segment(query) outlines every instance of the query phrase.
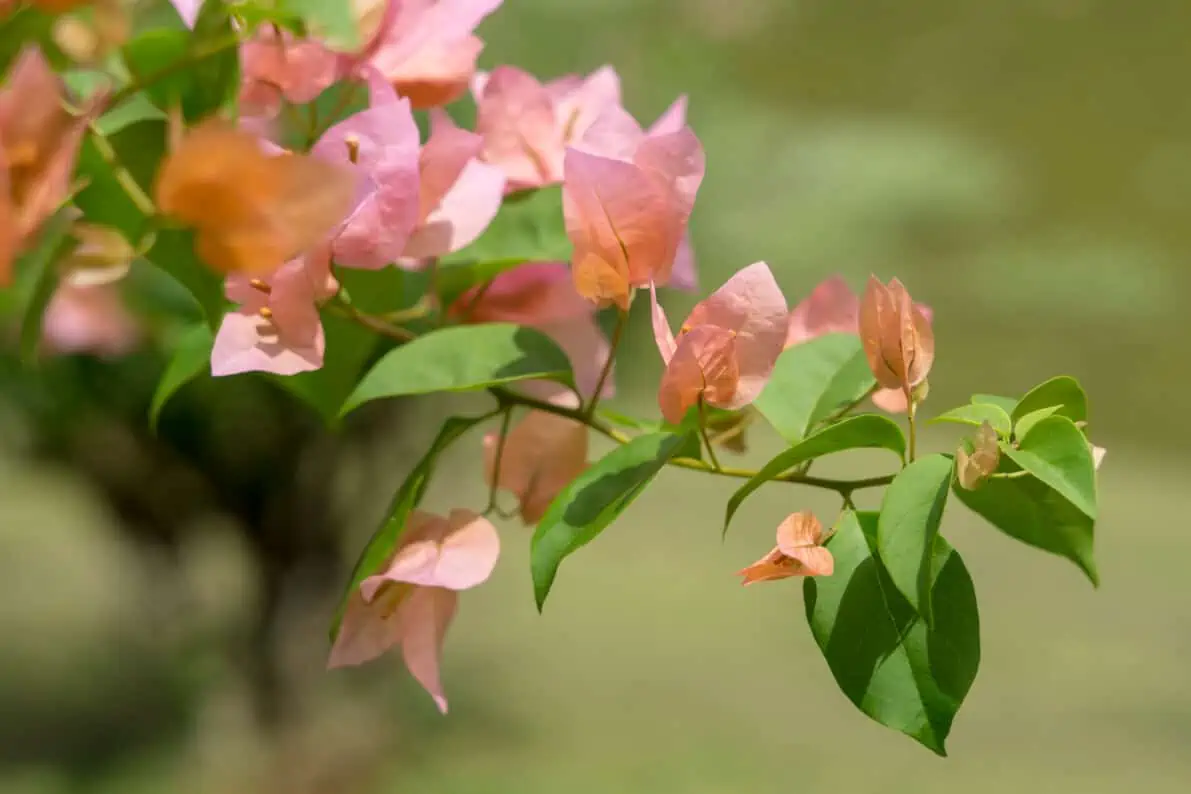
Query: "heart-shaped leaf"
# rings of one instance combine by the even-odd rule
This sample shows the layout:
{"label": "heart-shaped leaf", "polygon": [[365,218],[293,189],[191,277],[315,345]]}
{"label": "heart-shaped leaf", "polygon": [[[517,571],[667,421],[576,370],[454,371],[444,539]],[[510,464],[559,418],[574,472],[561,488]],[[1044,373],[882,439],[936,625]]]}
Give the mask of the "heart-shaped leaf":
{"label": "heart-shaped leaf", "polygon": [[1016,421],[1033,412],[1053,406],[1059,406],[1057,413],[1074,421],[1086,421],[1088,417],[1088,403],[1086,394],[1078,381],[1069,376],[1057,376],[1037,386],[1021,398],[1012,412],[1012,418]]}
{"label": "heart-shaped leaf", "polygon": [[930,557],[930,599],[935,606],[933,625],[929,627],[897,591],[876,552],[878,516],[874,513],[845,513],[828,544],[835,561],[833,576],[809,578],[804,583],[806,613],[811,630],[841,690],[862,712],[881,724],[908,735],[943,757],[946,742],[953,720],[977,674],[980,657],[979,620],[973,584],[961,557],[942,537],[936,537]]}

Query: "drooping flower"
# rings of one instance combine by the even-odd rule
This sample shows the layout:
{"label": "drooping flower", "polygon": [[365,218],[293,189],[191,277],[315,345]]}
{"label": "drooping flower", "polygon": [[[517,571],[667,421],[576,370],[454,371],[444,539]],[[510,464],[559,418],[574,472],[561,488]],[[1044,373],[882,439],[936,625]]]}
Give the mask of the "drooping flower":
{"label": "drooping flower", "polygon": [[688,410],[702,400],[712,406],[732,410],[747,406],[760,394],[768,380],[785,342],[788,309],[784,298],[767,264],[758,261],[738,272],[708,298],[696,305],[682,326],[677,339],[672,334],[667,317],[657,300],[655,289],[651,288],[653,330],[658,347],[666,366],[658,394],[659,405],[666,420],[675,424],[680,423]]}
{"label": "drooping flower", "polygon": [[486,478],[491,486],[497,475],[496,467],[498,452],[500,457],[498,487],[515,495],[518,499],[520,516],[527,526],[538,523],[555,497],[587,468],[588,433],[586,426],[577,421],[540,410],[532,410],[508,433],[501,451],[498,432],[487,434],[484,439],[485,466]]}
{"label": "drooping flower", "polygon": [[418,109],[445,105],[464,94],[475,71],[476,61],[485,44],[473,33],[478,24],[501,5],[502,0],[356,0],[353,4],[368,40],[360,57],[380,71],[391,84]]}
{"label": "drooping flower", "polygon": [[262,140],[215,117],[189,130],[178,146],[166,156],[158,174],[155,192],[160,211],[196,228],[196,251],[206,263],[226,273],[267,274],[322,242],[345,219],[357,196],[356,177],[349,169],[308,155],[270,152]]}
{"label": "drooping flower", "polygon": [[860,337],[871,369],[879,385],[887,389],[898,389],[909,402],[913,389],[926,380],[934,359],[934,337],[928,317],[913,304],[909,294],[896,277],[886,286],[871,276],[861,302],[859,317]]}
{"label": "drooping flower", "polygon": [[957,479],[961,487],[967,490],[974,490],[997,470],[1000,460],[1000,451],[997,434],[989,422],[985,421],[981,425],[972,443],[972,451],[969,453],[966,447],[962,445],[957,449],[955,458]]}
{"label": "drooping flower", "polygon": [[402,256],[419,219],[419,135],[408,100],[399,98],[390,86],[373,69],[368,75],[370,107],[332,126],[313,147],[311,154],[328,162],[335,162],[355,172],[356,190],[354,206],[332,238],[332,251],[335,262],[343,266],[370,269],[383,268]]}
{"label": "drooping flower", "polygon": [[508,190],[521,190],[562,182],[565,149],[578,144],[601,113],[620,106],[620,79],[612,67],[603,67],[585,78],[569,75],[544,84],[528,73],[511,66],[501,66],[489,73],[477,73],[472,83],[472,92],[477,104],[476,129],[483,138],[483,160],[501,168],[508,177]]}
{"label": "drooping flower", "polygon": [[742,584],[746,585],[798,576],[829,576],[833,573],[834,561],[830,551],[823,546],[825,539],[821,522],[811,512],[800,512],[789,515],[777,528],[777,546],[755,563],[737,572],[743,579]]}
{"label": "drooping flower", "polygon": [[572,271],[579,294],[601,305],[614,304],[626,310],[633,287],[667,284],[686,236],[688,221],[705,168],[703,149],[692,131],[685,127],[673,133],[645,137],[630,151],[623,147],[610,157],[575,148],[568,149],[564,161],[563,201],[567,233],[574,246]]}
{"label": "drooping flower", "polygon": [[[466,322],[509,322],[536,328],[551,337],[568,356],[571,362],[579,392],[586,397],[592,396],[610,352],[609,345],[597,323],[594,306],[577,295],[565,262],[543,262],[525,264],[500,274],[486,286],[478,286],[461,295],[449,308],[451,315]],[[562,387],[554,383],[523,383],[523,388],[541,399],[552,399],[558,396]],[[610,376],[605,382],[601,397],[611,397],[614,391],[613,380]]]}
{"label": "drooping flower", "polygon": [[91,113],[89,108],[76,117],[65,111],[63,85],[37,47],[27,47],[20,53],[0,90],[0,286],[8,283],[13,260],[25,249],[32,236],[66,199],[69,193],[71,177],[83,133]]}
{"label": "drooping flower", "polygon": [[[341,76],[341,56],[314,39],[299,39],[288,31],[265,25],[240,47],[241,83],[239,102],[241,116],[264,120],[276,117],[283,100],[297,104],[310,103]],[[197,15],[197,3],[193,13]]]}
{"label": "drooping flower", "polygon": [[499,169],[478,159],[483,140],[476,134],[459,128],[443,110],[435,109],[430,112],[431,132],[419,155],[420,193],[416,228],[403,253],[405,263],[417,266],[424,259],[443,256],[461,250],[478,238],[500,211],[506,178]]}
{"label": "drooping flower", "polygon": [[400,646],[407,669],[431,696],[442,713],[447,713],[447,703],[440,676],[440,658],[445,636],[458,606],[458,592],[480,585],[490,576],[500,552],[499,536],[490,522],[468,510],[452,510],[446,518],[415,511],[409,517],[399,546],[382,573],[366,578],[350,599],[328,661],[329,668],[361,664],[373,660],[391,648]]}
{"label": "drooping flower", "polygon": [[228,299],[238,304],[238,308],[225,314],[215,339],[211,355],[211,372],[216,377],[252,371],[289,375],[321,368],[325,351],[325,337],[317,302],[334,294],[338,287],[329,270],[329,254],[324,247],[303,257],[295,258],[267,277],[255,278],[240,274],[229,276],[224,283]]}
{"label": "drooping flower", "polygon": [[[810,294],[791,311],[786,346],[790,347],[832,333],[859,334],[860,299],[851,290],[842,277],[837,275],[828,278],[815,287]],[[908,404],[904,392],[899,388],[879,388],[872,397],[874,405],[890,413],[905,413]],[[929,323],[932,318],[932,310],[924,304],[917,303],[913,305]]]}

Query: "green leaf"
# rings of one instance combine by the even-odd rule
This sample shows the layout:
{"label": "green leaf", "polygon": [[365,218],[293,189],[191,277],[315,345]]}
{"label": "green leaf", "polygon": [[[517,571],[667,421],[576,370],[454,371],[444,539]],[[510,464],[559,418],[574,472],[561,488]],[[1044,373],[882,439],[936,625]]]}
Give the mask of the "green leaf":
{"label": "green leaf", "polygon": [[541,610],[557,574],[558,567],[564,559],[594,539],[635,500],[668,461],[677,456],[692,443],[692,434],[657,433],[638,437],[614,450],[593,465],[556,497],[537,526],[531,544],[531,569],[537,606]]}
{"label": "green leaf", "polygon": [[1003,451],[1018,465],[1052,488],[1093,520],[1097,514],[1094,462],[1086,438],[1069,418],[1056,415],[1038,421],[1016,449],[1007,445]]}
{"label": "green leaf", "polygon": [[23,304],[20,337],[20,355],[23,363],[30,365],[34,363],[41,342],[44,313],[58,286],[59,276],[58,261],[74,247],[76,241],[68,234],[76,213],[68,208],[62,208],[44,224],[39,233],[37,245],[23,259],[20,265],[21,277],[27,298]]}
{"label": "green leaf", "polygon": [[372,354],[377,338],[371,331],[348,318],[324,313],[322,320],[326,336],[326,349],[323,366],[319,370],[288,376],[273,376],[277,382],[315,409],[328,422],[333,422],[338,416],[340,407],[355,387],[362,371]]}
{"label": "green leaf", "polygon": [[366,84],[357,80],[340,80],[326,88],[310,103],[291,103],[283,100],[281,111],[276,120],[276,142],[290,151],[304,151],[310,148],[320,134],[339,121],[368,108],[369,93]]}
{"label": "green leaf", "polygon": [[727,532],[730,521],[745,499],[764,484],[785,473],[796,466],[823,456],[851,449],[872,448],[888,449],[903,459],[905,454],[905,439],[900,427],[889,418],[875,414],[863,414],[846,418],[821,430],[776,456],[733,494],[727,505],[723,533]]}
{"label": "green leaf", "polygon": [[527,262],[570,261],[573,248],[566,234],[562,209],[561,187],[553,186],[507,196],[496,217],[480,237],[469,246],[440,260],[438,275],[439,292],[445,305],[449,304],[472,287]]}
{"label": "green leaf", "polygon": [[475,417],[451,417],[446,420],[427,452],[408,475],[396,492],[386,512],[386,517],[366,545],[357,562],[334,615],[330,629],[330,639],[333,644],[349,600],[364,579],[375,574],[395,550],[409,515],[423,499],[440,454],[472,427],[488,419],[491,415]]}
{"label": "green leaf", "polygon": [[[185,118],[190,121],[198,120],[215,112],[233,100],[239,88],[239,58],[237,48],[231,45],[234,36],[228,6],[219,0],[208,0],[202,7],[193,31],[169,28],[155,28],[144,31],[131,40],[122,50],[124,62],[133,80],[145,84],[145,93],[160,110],[168,110],[180,106]],[[219,47],[221,41],[229,41],[229,46]]]}
{"label": "green leaf", "polygon": [[1087,395],[1078,381],[1069,376],[1057,376],[1037,386],[1021,398],[1012,412],[1012,417],[1016,422],[1030,413],[1053,406],[1060,406],[1057,413],[1074,421],[1086,421],[1088,417]]}
{"label": "green leaf", "polygon": [[145,258],[163,270],[188,289],[203,310],[209,326],[214,330],[218,329],[228,302],[224,298],[223,281],[217,273],[200,260],[194,250],[194,235],[192,231],[171,229],[158,231],[153,247]]}
{"label": "green leaf", "polygon": [[1025,414],[1018,419],[1015,424],[1014,433],[1017,439],[1020,439],[1027,435],[1034,426],[1043,419],[1056,414],[1062,406],[1054,405]]}
{"label": "green leaf", "polygon": [[326,43],[334,49],[346,51],[353,51],[361,45],[360,36],[350,0],[284,0],[279,5],[287,12],[301,18],[312,35]]}
{"label": "green leaf", "polygon": [[26,4],[14,8],[6,8],[0,15],[0,74],[6,74],[22,50],[27,45],[38,45],[55,69],[61,69],[65,59],[54,42],[52,32],[56,16]]}
{"label": "green leaf", "polygon": [[75,203],[84,213],[88,222],[111,226],[121,231],[127,240],[135,246],[139,242],[147,227],[148,218],[129,197],[117,174],[117,167],[123,167],[143,192],[151,195],[156,170],[164,154],[166,145],[166,125],[163,121],[145,120],[129,124],[106,138],[119,166],[103,155],[103,140],[89,132],[85,137],[80,150],[77,173],[86,180],[86,187],[75,197]]}
{"label": "green leaf", "polygon": [[348,295],[353,306],[367,314],[382,315],[389,312],[404,310],[412,306],[423,292],[427,279],[424,273],[407,271],[394,267],[387,267],[376,270],[341,268],[337,269],[336,277]]}
{"label": "green leaf", "polygon": [[165,406],[177,391],[210,367],[210,356],[214,338],[210,329],[206,325],[198,324],[192,326],[181,333],[176,341],[172,355],[153,395],[149,411],[149,423],[151,431],[156,433],[160,415]]}
{"label": "green leaf", "polygon": [[993,395],[980,394],[976,394],[971,397],[971,404],[990,404],[999,407],[1005,412],[1011,415],[1015,409],[1018,401],[1016,399]]}
{"label": "green leaf", "polygon": [[945,507],[953,470],[953,458],[940,454],[932,454],[916,460],[900,471],[884,493],[878,521],[878,546],[880,559],[894,584],[915,610],[929,625],[933,625],[931,594],[931,563],[934,547]]}
{"label": "green leaf", "polygon": [[343,405],[340,414],[344,415],[368,401],[389,397],[448,391],[469,391],[520,380],[551,380],[573,388],[573,378],[567,356],[549,337],[534,329],[506,323],[486,324],[445,328],[420,337],[389,352],[367,373]]}
{"label": "green leaf", "polygon": [[[1053,489],[1032,476],[992,477],[970,492],[956,484],[952,488],[961,502],[1004,533],[1028,545],[1056,554],[1074,562],[1085,574],[1094,586],[1098,586],[1099,579],[1094,557],[1094,521]],[[1021,469],[1002,465],[1001,473],[1015,473]]]}
{"label": "green leaf", "polygon": [[980,658],[979,619],[973,583],[960,556],[941,536],[935,539],[930,562],[930,599],[935,605],[934,624],[930,628],[898,592],[875,551],[878,518],[875,512],[846,513],[828,544],[836,563],[831,577],[808,578],[804,584],[807,621],[840,689],[861,711],[879,723],[910,736],[939,755],[946,756],[945,742],[955,717],[976,676]]}
{"label": "green leaf", "polygon": [[987,420],[1001,438],[1008,438],[1012,431],[1012,421],[1008,413],[998,405],[990,403],[973,403],[968,405],[960,406],[930,420],[932,422],[944,422],[964,424],[979,427]]}
{"label": "green leaf", "polygon": [[859,337],[853,334],[828,334],[786,349],[779,358],[769,382],[753,405],[788,442],[795,443],[802,439],[814,424],[825,419],[842,408],[860,400],[875,387],[875,380],[867,364]]}

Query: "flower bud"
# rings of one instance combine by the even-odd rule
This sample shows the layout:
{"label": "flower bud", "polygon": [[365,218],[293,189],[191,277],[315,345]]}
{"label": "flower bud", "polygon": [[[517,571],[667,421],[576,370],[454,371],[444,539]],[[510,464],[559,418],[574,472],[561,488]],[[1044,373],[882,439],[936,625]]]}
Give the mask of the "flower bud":
{"label": "flower bud", "polygon": [[974,490],[998,469],[1000,454],[997,433],[986,420],[981,426],[972,442],[972,452],[968,453],[966,446],[961,445],[956,454],[956,470],[958,482],[965,490]]}
{"label": "flower bud", "polygon": [[887,286],[874,277],[870,277],[860,308],[859,329],[868,363],[880,387],[900,390],[910,398],[914,398],[913,389],[926,381],[934,359],[934,339],[929,320],[920,307],[915,306],[904,286],[895,278]]}
{"label": "flower bud", "polygon": [[77,242],[75,247],[60,264],[65,279],[75,286],[89,286],[112,282],[122,278],[128,271],[132,260],[136,255],[136,251],[117,230],[111,227],[79,221],[72,226],[71,233]]}

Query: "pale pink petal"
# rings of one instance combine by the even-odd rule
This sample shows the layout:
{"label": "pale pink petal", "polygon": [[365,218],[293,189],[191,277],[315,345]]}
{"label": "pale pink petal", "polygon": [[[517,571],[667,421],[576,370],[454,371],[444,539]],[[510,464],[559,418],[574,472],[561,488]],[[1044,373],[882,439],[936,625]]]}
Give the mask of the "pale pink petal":
{"label": "pale pink petal", "polygon": [[457,610],[458,596],[455,591],[442,588],[417,587],[401,602],[397,610],[401,628],[403,657],[407,668],[411,674],[433,698],[440,711],[445,714],[447,710],[447,702],[440,678],[440,660],[446,633]]}
{"label": "pale pink petal", "polygon": [[727,408],[736,407],[736,394],[740,377],[735,335],[731,331],[713,326],[703,325],[692,329],[680,338],[674,355],[669,362],[659,387],[658,400],[664,419],[672,424],[679,424],[691,407],[697,404],[701,396],[710,405]]}
{"label": "pale pink petal", "polygon": [[668,280],[683,230],[683,220],[676,209],[674,195],[643,169],[636,165],[569,149],[566,158],[563,198],[567,230],[575,249],[574,260],[577,269],[583,267],[586,258],[591,257],[618,272],[626,273],[632,286],[647,286],[652,280],[664,285]]}
{"label": "pale pink petal", "polygon": [[788,556],[793,556],[798,549],[818,545],[822,539],[822,527],[818,519],[808,513],[793,513],[781,522],[776,531],[777,547]]}
{"label": "pale pink petal", "polygon": [[559,181],[562,177],[564,146],[556,120],[553,102],[543,86],[530,74],[510,66],[501,66],[490,73],[477,106],[476,129],[484,141],[483,160],[501,168],[507,176],[510,189],[532,187]]}
{"label": "pale pink petal", "polygon": [[850,288],[843,278],[837,275],[823,281],[790,312],[787,340],[787,346],[801,343],[829,333],[858,333],[859,298]]}
{"label": "pale pink petal", "polygon": [[[587,468],[588,431],[582,423],[542,411],[531,411],[514,426],[507,437],[501,459],[499,487],[514,494],[519,499],[521,516],[527,524],[536,524],[556,496]],[[494,479],[496,453],[499,443],[498,434],[486,435],[484,442],[486,478],[490,485]]]}
{"label": "pale pink petal", "polygon": [[784,347],[787,334],[787,304],[766,262],[757,262],[739,271],[718,290],[694,308],[683,326],[693,328],[712,326],[735,334],[735,348],[739,369],[740,381],[732,400],[720,407],[736,409],[752,402],[763,390]]}
{"label": "pale pink petal", "polygon": [[685,127],[674,133],[650,137],[643,141],[634,155],[634,162],[652,176],[659,184],[668,186],[672,190],[681,214],[681,222],[684,227],[693,208],[698,190],[705,174],[705,155],[701,143],[690,129]]}
{"label": "pale pink petal", "polygon": [[478,135],[457,126],[446,112],[440,109],[430,111],[431,130],[429,138],[421,150],[419,158],[421,218],[425,218],[442,200],[459,179],[469,161],[478,156],[483,145],[483,139]]}
{"label": "pale pink petal", "polygon": [[1091,451],[1094,463],[1094,468],[1098,470],[1105,457],[1106,449],[1095,445],[1091,445]]}
{"label": "pale pink petal", "polygon": [[461,250],[479,238],[499,212],[506,184],[504,173],[497,167],[472,159],[464,168],[458,179],[408,240],[403,256],[409,260],[440,256]]}
{"label": "pale pink petal", "polygon": [[135,348],[141,338],[139,326],[124,304],[119,288],[111,283],[86,286],[77,286],[64,280],[55,292],[44,313],[42,331],[46,347],[50,352],[62,354],[89,353],[112,357],[125,355]]}
{"label": "pale pink petal", "polygon": [[368,601],[388,582],[401,582],[428,587],[441,587],[458,590],[474,587],[486,580],[491,573],[499,555],[499,538],[495,529],[487,519],[465,510],[453,510],[448,518],[416,513],[410,516],[401,544],[385,572],[365,579],[361,584],[361,592]]}
{"label": "pale pink petal", "polygon": [[873,394],[872,401],[877,408],[892,414],[905,414],[909,408],[905,393],[900,389],[879,388]]}
{"label": "pale pink petal", "polygon": [[452,315],[465,316],[472,322],[505,322],[538,327],[594,316],[594,307],[576,293],[567,264],[559,262],[535,262],[521,265],[498,275],[487,288],[477,287],[460,297],[451,308]]}
{"label": "pale pink petal", "polygon": [[581,81],[563,80],[552,81],[545,88],[555,102],[556,123],[561,133],[561,139],[565,146],[582,140],[590,127],[607,109],[620,107],[621,99],[620,77],[611,66],[603,66]]}
{"label": "pale pink petal", "polygon": [[[608,341],[591,313],[549,323],[538,324],[537,328],[551,337],[567,355],[571,363],[578,391],[588,399],[592,396],[611,351]],[[614,373],[609,373],[600,396],[605,399],[614,396]],[[533,395],[540,396],[540,390]]]}
{"label": "pale pink petal", "polygon": [[337,55],[313,39],[296,39],[287,31],[278,32],[267,26],[259,29],[255,37],[245,42],[240,49],[242,80],[240,99],[243,109],[251,115],[271,115],[279,108],[281,98],[300,104],[312,102],[339,77],[339,60]]}
{"label": "pale pink petal", "polygon": [[478,69],[474,74],[469,85],[473,101],[478,104],[485,92],[490,73]]}
{"label": "pale pink petal", "polygon": [[698,278],[694,258],[694,254],[689,232],[681,238],[676,254],[669,281],[667,286],[684,291],[698,291]]}
{"label": "pale pink petal", "polygon": [[169,0],[172,4],[185,24],[189,27],[193,28],[204,0]]}
{"label": "pale pink petal", "polygon": [[659,136],[677,132],[686,127],[687,98],[685,95],[679,97],[662,115],[647,132],[648,136]]}
{"label": "pale pink petal", "polygon": [[651,311],[651,320],[656,344],[664,362],[668,364],[674,355],[677,345],[667,317],[663,308],[658,301],[656,285],[650,283]]}
{"label": "pale pink petal", "polygon": [[645,134],[635,119],[620,105],[612,105],[605,108],[590,124],[581,136],[577,136],[569,145],[574,148],[586,153],[627,162],[631,160],[645,138]]}
{"label": "pale pink petal", "polygon": [[794,553],[788,556],[797,563],[796,570],[799,575],[812,576],[831,576],[834,570],[834,558],[828,549],[818,546],[798,548]]}
{"label": "pale pink petal", "polygon": [[377,658],[401,642],[401,626],[394,599],[409,596],[408,592],[393,590],[371,603],[366,602],[359,592],[353,593],[350,597],[330,654],[327,667],[331,669],[362,664]]}

